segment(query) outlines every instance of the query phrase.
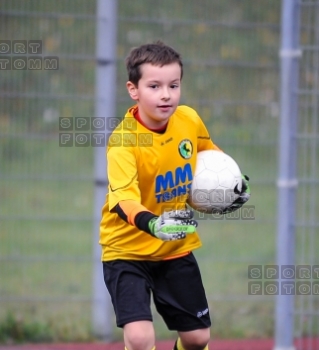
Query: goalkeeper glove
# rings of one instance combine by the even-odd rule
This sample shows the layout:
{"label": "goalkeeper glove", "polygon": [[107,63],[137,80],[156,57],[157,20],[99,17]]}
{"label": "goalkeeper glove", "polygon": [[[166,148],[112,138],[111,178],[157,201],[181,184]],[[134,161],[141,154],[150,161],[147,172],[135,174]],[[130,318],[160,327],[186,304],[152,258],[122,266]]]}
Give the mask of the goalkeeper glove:
{"label": "goalkeeper glove", "polygon": [[229,207],[225,208],[222,212],[222,214],[225,214],[230,213],[240,208],[249,200],[251,192],[250,193],[249,181],[249,177],[246,175],[242,175],[242,188],[241,192],[238,191],[237,184],[234,190],[235,193],[240,195],[239,196]]}
{"label": "goalkeeper glove", "polygon": [[189,210],[172,210],[174,211],[165,212],[158,217],[153,218],[149,221],[148,226],[152,235],[155,237],[164,241],[170,241],[184,239],[187,235],[195,232],[197,225],[197,221],[192,220],[193,215],[193,211]]}

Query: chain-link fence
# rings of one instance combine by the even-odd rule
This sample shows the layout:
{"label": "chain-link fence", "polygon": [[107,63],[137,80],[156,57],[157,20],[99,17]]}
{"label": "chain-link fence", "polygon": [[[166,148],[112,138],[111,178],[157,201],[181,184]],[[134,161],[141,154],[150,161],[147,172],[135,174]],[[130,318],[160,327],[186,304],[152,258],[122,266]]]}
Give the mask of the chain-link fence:
{"label": "chain-link fence", "polygon": [[[34,328],[34,338],[56,336],[66,338],[85,336],[90,325],[92,257],[92,207],[93,197],[92,170],[93,164],[92,149],[87,147],[59,147],[59,117],[71,118],[92,116],[94,112],[95,24],[95,1],[34,1],[1,1],[1,39],[8,40],[9,48],[2,43],[1,59],[10,59],[12,65],[1,71],[0,90],[1,199],[0,288],[0,313],[3,324],[20,323],[22,329]],[[45,66],[46,57],[56,57],[57,65]],[[27,59],[25,69],[19,69],[23,64],[22,59]],[[35,60],[31,66],[30,58]]]}
{"label": "chain-link fence", "polygon": [[297,349],[319,349],[318,345],[314,346],[309,340],[303,339],[304,336],[318,335],[319,323],[319,276],[318,243],[319,223],[318,219],[319,207],[319,102],[319,1],[305,1],[300,2],[301,7],[300,26],[300,48],[301,52],[300,65],[300,76],[298,88],[296,92],[299,102],[299,121],[297,134],[298,156],[298,179],[299,183],[298,194],[298,208],[296,220],[296,265],[304,269],[304,274],[296,277],[295,328],[295,336],[300,339],[297,344]]}
{"label": "chain-link fence", "polygon": [[[93,147],[74,140],[67,148],[61,141],[58,118],[67,118],[74,123],[76,117],[94,117],[96,0],[40,1],[3,0],[0,6],[0,36],[10,45],[10,52],[1,52],[1,58],[10,59],[11,66],[1,70],[0,89],[0,197],[0,261],[0,323],[8,322],[10,315],[20,323],[38,325],[37,336],[65,339],[87,339],[91,331],[93,218]],[[274,297],[264,289],[261,295],[254,295],[249,288],[248,270],[253,265],[275,265],[277,148],[279,109],[279,78],[280,0],[241,1],[181,0],[155,2],[148,0],[127,1],[118,0],[118,36],[117,101],[117,117],[121,117],[132,103],[125,90],[126,74],[124,67],[124,57],[132,46],[160,39],[176,48],[182,54],[185,67],[182,90],[182,102],[197,109],[208,128],[215,143],[237,160],[243,171],[251,177],[252,195],[249,210],[221,220],[213,219],[199,221],[203,247],[196,252],[204,279],[213,318],[212,335],[220,337],[264,337],[274,335]],[[302,187],[304,188],[300,240],[305,248],[301,262],[315,263],[318,202],[315,197],[318,192],[318,108],[318,34],[315,28],[317,1],[304,1],[302,40],[306,54],[302,68],[303,85],[300,92],[303,102],[300,106],[300,137]],[[21,51],[24,44],[41,45],[42,51],[24,53],[15,51],[16,43]],[[154,314],[158,337],[170,337],[159,317]],[[311,321],[311,326],[301,326],[298,335],[310,334],[317,324]],[[301,302],[301,321],[305,315],[306,302]],[[307,260],[309,245],[312,250],[312,260]],[[24,58],[27,63],[26,69],[21,69]]]}

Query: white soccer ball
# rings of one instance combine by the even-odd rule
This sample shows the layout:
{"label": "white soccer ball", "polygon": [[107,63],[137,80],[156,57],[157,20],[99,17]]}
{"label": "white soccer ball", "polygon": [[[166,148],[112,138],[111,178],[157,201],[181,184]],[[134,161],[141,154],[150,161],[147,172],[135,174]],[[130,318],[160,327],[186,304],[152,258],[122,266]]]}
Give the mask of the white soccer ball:
{"label": "white soccer ball", "polygon": [[196,167],[187,203],[196,211],[207,213],[217,213],[230,205],[238,197],[242,187],[242,180],[241,171],[235,160],[225,153],[214,150],[207,150],[198,153]]}

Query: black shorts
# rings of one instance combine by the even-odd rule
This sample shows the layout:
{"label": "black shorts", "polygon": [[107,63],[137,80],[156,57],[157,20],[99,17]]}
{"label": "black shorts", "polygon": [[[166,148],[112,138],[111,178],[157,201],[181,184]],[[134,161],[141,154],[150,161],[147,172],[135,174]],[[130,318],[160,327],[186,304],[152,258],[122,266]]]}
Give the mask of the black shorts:
{"label": "black shorts", "polygon": [[198,265],[193,254],[171,260],[161,261],[157,262],[147,261],[118,260],[103,262],[104,280],[111,297],[116,316],[117,327],[122,327],[126,324],[134,321],[147,320],[152,321],[152,316],[150,304],[150,296],[152,291],[155,306],[160,315],[161,315],[169,330],[184,331],[189,331],[206,328],[210,327],[211,323],[209,313],[208,305]]}

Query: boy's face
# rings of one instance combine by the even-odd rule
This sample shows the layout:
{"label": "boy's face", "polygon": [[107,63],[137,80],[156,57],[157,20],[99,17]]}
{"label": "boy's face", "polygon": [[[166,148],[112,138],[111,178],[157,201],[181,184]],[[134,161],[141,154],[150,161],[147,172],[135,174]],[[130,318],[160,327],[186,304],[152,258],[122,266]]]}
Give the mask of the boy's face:
{"label": "boy's face", "polygon": [[150,128],[159,128],[165,125],[171,116],[175,111],[179,103],[181,91],[181,68],[178,63],[172,63],[161,67],[148,63],[141,65],[141,78],[136,87],[130,80],[127,84],[128,91],[132,99],[138,103],[140,119]]}

